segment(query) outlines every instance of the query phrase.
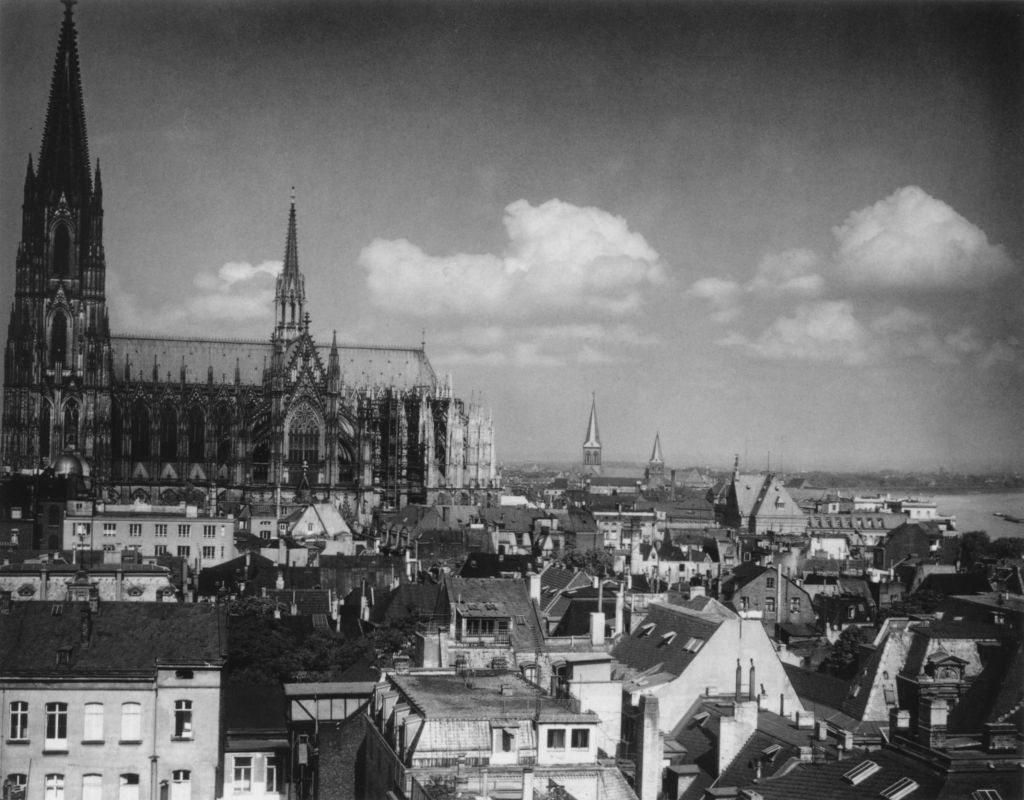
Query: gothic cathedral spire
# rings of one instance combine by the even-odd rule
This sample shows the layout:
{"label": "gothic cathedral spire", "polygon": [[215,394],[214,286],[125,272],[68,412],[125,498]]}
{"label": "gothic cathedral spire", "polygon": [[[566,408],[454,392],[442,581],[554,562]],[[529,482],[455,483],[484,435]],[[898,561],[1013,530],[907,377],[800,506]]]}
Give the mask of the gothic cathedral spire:
{"label": "gothic cathedral spire", "polygon": [[583,444],[583,462],[585,467],[600,468],[601,462],[602,448],[599,435],[596,408],[596,395],[592,399],[592,406],[589,419],[585,441]]}
{"label": "gothic cathedral spire", "polygon": [[276,281],[275,300],[275,313],[276,319],[275,338],[281,340],[292,340],[302,330],[305,311],[305,301],[304,278],[299,269],[297,246],[297,229],[294,187],[293,189],[290,208],[283,268]]}

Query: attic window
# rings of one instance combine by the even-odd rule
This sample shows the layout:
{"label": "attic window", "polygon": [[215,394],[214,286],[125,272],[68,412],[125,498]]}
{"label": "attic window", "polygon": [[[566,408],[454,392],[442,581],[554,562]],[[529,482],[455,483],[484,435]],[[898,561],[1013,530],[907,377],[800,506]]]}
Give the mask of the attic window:
{"label": "attic window", "polygon": [[843,779],[853,785],[857,785],[880,769],[878,764],[870,760],[866,760],[843,775]]}
{"label": "attic window", "polygon": [[781,745],[776,744],[768,746],[762,750],[762,757],[772,763],[781,750]]}
{"label": "attic window", "polygon": [[188,680],[194,678],[194,673],[192,669],[179,669],[175,671],[175,678],[180,679]]}
{"label": "attic window", "polygon": [[646,623],[640,626],[639,631],[637,638],[642,638],[651,634],[655,628],[655,623]]}
{"label": "attic window", "polygon": [[709,718],[710,714],[706,711],[698,714],[694,716],[693,720],[697,726],[702,727]]}
{"label": "attic window", "polygon": [[907,777],[903,777],[891,785],[880,792],[880,796],[889,800],[900,800],[908,796],[918,788],[919,784],[915,781]]}
{"label": "attic window", "polygon": [[659,646],[666,646],[672,642],[677,636],[677,632],[673,631],[670,631],[662,634],[661,639]]}
{"label": "attic window", "polygon": [[690,652],[697,653],[702,648],[705,643],[704,639],[696,637],[691,637],[687,642],[683,649]]}
{"label": "attic window", "polygon": [[971,793],[971,800],[1002,800],[1001,794],[997,790],[991,789],[978,789]]}
{"label": "attic window", "polygon": [[71,659],[72,647],[68,646],[64,646],[57,649],[57,666],[65,666],[70,664]]}
{"label": "attic window", "polygon": [[51,616],[61,616],[63,612],[63,606],[59,604],[51,606]]}

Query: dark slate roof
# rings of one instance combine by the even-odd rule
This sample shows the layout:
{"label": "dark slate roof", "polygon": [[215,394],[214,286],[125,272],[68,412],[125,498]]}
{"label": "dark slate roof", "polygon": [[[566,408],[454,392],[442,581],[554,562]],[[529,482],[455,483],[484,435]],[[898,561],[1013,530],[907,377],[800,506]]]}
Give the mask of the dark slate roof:
{"label": "dark slate roof", "polygon": [[800,700],[808,710],[814,710],[819,713],[822,708],[829,712],[839,711],[842,707],[850,688],[848,682],[826,673],[807,671],[798,666],[783,662],[783,667]]}
{"label": "dark slate roof", "polygon": [[406,583],[399,586],[387,596],[379,600],[370,612],[375,623],[391,623],[410,616],[431,615],[435,612],[441,588],[437,583]]}
{"label": "dark slate roof", "polygon": [[[911,778],[921,786],[910,796],[915,799],[936,798],[944,780],[930,771],[926,765],[887,749],[869,752],[855,752],[852,757],[843,760],[817,763],[797,763],[790,768],[758,782],[747,784],[767,800],[859,800],[879,797],[881,792],[903,777]],[[875,762],[881,768],[855,786],[842,777],[865,760]]]}
{"label": "dark slate roof", "polygon": [[[590,630],[590,614],[599,610],[597,590],[590,588],[579,590],[588,594],[579,594],[575,592],[569,597],[569,605],[562,615],[558,625],[552,633],[553,636],[578,636],[587,635]],[[601,609],[605,614],[606,625],[613,623],[615,618],[616,597],[606,589],[601,604]]]}
{"label": "dark slate roof", "polygon": [[294,603],[297,609],[297,615],[308,616],[315,614],[330,614],[332,610],[328,591],[322,590],[292,589],[293,590],[270,590],[267,596],[288,608]]}
{"label": "dark slate roof", "polygon": [[933,573],[925,576],[915,591],[932,591],[943,595],[972,594],[992,591],[992,587],[986,576],[980,573]]}
{"label": "dark slate roof", "polygon": [[[56,676],[94,675],[108,673],[140,673],[151,675],[158,664],[222,666],[226,652],[227,642],[222,611],[215,605],[149,602],[101,603],[99,613],[91,615],[92,632],[88,646],[81,645],[83,615],[89,606],[83,602],[22,601],[15,603],[9,613],[0,615],[0,675],[34,674]],[[72,651],[69,666],[56,666],[57,650],[69,646]],[[61,608],[61,613],[54,615],[54,608]]]}
{"label": "dark slate roof", "polygon": [[[613,657],[620,663],[634,670],[643,671],[658,666],[660,671],[677,676],[683,672],[696,654],[684,648],[691,637],[708,641],[722,624],[723,619],[712,614],[696,613],[682,607],[652,603],[643,624],[629,634],[621,637],[612,652]],[[663,636],[671,631],[678,634],[667,644]],[[645,628],[652,623],[653,629]]]}
{"label": "dark slate roof", "polygon": [[[539,651],[543,649],[543,634],[537,610],[529,595],[529,590],[525,581],[516,579],[484,578],[479,579],[445,576],[444,591],[449,603],[456,606],[463,615],[523,617],[522,623],[515,619],[510,628],[510,642],[516,651]],[[486,608],[488,604],[494,608]]]}
{"label": "dark slate roof", "polygon": [[286,736],[286,702],[283,687],[279,684],[268,685],[230,684],[224,688],[225,702],[225,727],[228,732],[235,735],[258,731],[277,732]]}
{"label": "dark slate roof", "polygon": [[511,572],[522,574],[532,571],[535,563],[534,557],[529,555],[509,555],[479,552],[472,552],[467,557],[459,573],[460,577],[469,578],[498,578],[502,573]]}

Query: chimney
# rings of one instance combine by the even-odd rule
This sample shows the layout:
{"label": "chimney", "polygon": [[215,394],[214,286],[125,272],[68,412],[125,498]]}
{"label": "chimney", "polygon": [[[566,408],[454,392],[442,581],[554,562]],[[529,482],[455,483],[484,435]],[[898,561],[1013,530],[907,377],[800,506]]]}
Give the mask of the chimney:
{"label": "chimney", "polygon": [[757,729],[758,707],[757,702],[739,701],[733,704],[733,716],[729,717],[723,716],[720,721],[720,726],[718,748],[718,774],[724,772]]}
{"label": "chimney", "polygon": [[590,636],[592,645],[603,645],[605,641],[605,614],[599,611],[590,613]]}
{"label": "chimney", "polygon": [[635,783],[638,800],[657,800],[662,788],[662,774],[663,744],[659,728],[659,701],[655,695],[642,695],[639,699],[639,721],[636,748],[636,772]]}
{"label": "chimney", "polygon": [[919,703],[917,738],[918,742],[930,748],[940,748],[945,745],[947,729],[948,711],[948,705],[944,699],[933,697],[921,697]]}
{"label": "chimney", "polygon": [[531,768],[527,768],[522,771],[523,789],[522,787],[522,800],[534,800],[533,771]]}
{"label": "chimney", "polygon": [[739,702],[742,698],[742,668],[740,659],[738,657],[735,673],[735,700]]}
{"label": "chimney", "polygon": [[755,670],[754,660],[752,658],[750,661],[748,693],[748,700],[752,701],[756,701],[757,697],[756,691]]}
{"label": "chimney", "polygon": [[890,739],[894,734],[901,733],[908,736],[910,732],[910,712],[905,709],[891,708],[889,714],[889,729]]}
{"label": "chimney", "polygon": [[624,605],[625,585],[621,583],[616,597],[615,604],[615,612],[614,635],[619,637],[624,631]]}
{"label": "chimney", "polygon": [[539,606],[541,601],[541,577],[539,573],[530,573],[528,576],[529,594],[531,601],[535,603]]}

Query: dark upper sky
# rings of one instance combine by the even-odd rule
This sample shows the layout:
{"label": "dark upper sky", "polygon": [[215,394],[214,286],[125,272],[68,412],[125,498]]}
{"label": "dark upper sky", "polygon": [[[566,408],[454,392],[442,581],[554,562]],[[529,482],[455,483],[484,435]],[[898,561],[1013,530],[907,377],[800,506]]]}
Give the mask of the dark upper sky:
{"label": "dark upper sky", "polygon": [[[821,465],[968,466],[1024,462],[1019,410],[1024,387],[1023,198],[1024,5],[978,3],[566,3],[126,2],[83,0],[76,7],[91,155],[102,160],[111,323],[119,331],[269,336],[273,277],[283,253],[289,191],[296,186],[300,252],[315,333],[349,341],[418,344],[423,329],[434,366],[494,410],[500,458],[577,457],[592,392],[596,390],[606,457],[644,460],[657,430],[669,462],[725,464],[737,450],[758,467],[769,449],[786,469]],[[1,244],[11,265],[0,278],[1,296],[10,295],[26,157],[37,154],[62,7],[48,0],[5,0],[0,7]]]}

